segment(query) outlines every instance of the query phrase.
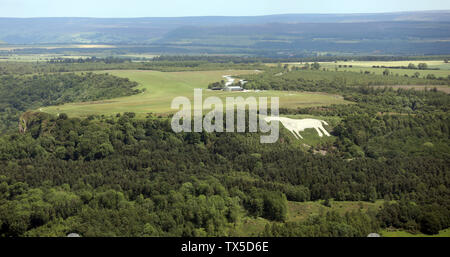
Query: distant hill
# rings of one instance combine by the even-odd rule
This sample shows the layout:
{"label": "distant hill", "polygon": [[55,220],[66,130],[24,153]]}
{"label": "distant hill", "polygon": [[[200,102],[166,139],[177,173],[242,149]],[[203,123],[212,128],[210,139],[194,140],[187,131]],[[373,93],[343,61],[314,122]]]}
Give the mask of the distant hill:
{"label": "distant hill", "polygon": [[427,11],[420,12],[383,13],[377,14],[291,14],[245,17],[190,17],[168,18],[0,18],[0,40],[9,44],[117,44],[146,44],[149,50],[164,52],[212,52],[266,54],[282,53],[295,54],[302,52],[336,52],[359,53],[400,54],[450,54],[450,11]]}

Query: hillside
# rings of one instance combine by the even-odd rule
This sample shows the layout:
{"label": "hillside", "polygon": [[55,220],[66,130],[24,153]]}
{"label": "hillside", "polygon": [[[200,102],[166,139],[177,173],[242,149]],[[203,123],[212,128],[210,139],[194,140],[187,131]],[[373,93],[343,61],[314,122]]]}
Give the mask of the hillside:
{"label": "hillside", "polygon": [[21,112],[40,107],[78,101],[82,102],[100,100],[115,97],[132,95],[142,92],[136,88],[137,82],[132,82],[127,79],[115,77],[107,74],[94,74],[90,73],[78,75],[71,73],[60,73],[56,74],[51,74],[27,76],[0,76],[0,132],[16,126]]}
{"label": "hillside", "polygon": [[[8,44],[22,44],[38,46],[40,44],[63,44],[48,48],[46,52],[59,53],[72,48],[69,44],[109,44],[114,46],[105,46],[113,52],[191,53],[225,53],[273,56],[278,55],[299,55],[308,53],[385,54],[407,54],[411,55],[434,54],[450,54],[450,11],[438,11],[434,12],[415,12],[372,14],[293,14],[246,17],[190,17],[168,18],[39,18],[0,18],[0,40]],[[105,50],[102,48],[89,51],[99,52]],[[14,50],[20,53],[28,49]],[[77,50],[85,52],[86,48]]]}

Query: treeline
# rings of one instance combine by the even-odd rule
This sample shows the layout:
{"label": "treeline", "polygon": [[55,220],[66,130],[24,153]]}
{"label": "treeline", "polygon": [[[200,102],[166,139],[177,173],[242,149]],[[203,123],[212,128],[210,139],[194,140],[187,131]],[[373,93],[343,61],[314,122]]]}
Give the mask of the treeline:
{"label": "treeline", "polygon": [[192,71],[215,70],[234,69],[243,70],[247,70],[264,69],[268,67],[259,63],[250,64],[248,63],[233,63],[209,62],[205,60],[193,60],[175,61],[155,60],[157,61],[144,62],[142,65],[141,70],[154,70],[170,72],[171,71]]}
{"label": "treeline", "polygon": [[438,68],[429,68],[427,64],[428,63],[419,63],[417,66],[410,62],[408,66],[377,66],[375,65],[371,67],[376,68],[383,68],[400,69],[410,69],[427,70],[441,70]]}
{"label": "treeline", "polygon": [[102,62],[68,63],[64,63],[30,62],[0,62],[0,75],[13,75],[17,76],[19,75],[42,74],[49,73],[72,72],[84,71],[109,70],[128,70],[137,69],[143,67],[141,63],[136,62],[126,63],[106,63]]}
{"label": "treeline", "polygon": [[126,78],[121,78],[106,74],[83,73],[79,74],[70,73],[60,74],[49,74],[26,76],[16,75],[0,76],[0,131],[4,131],[13,127],[17,129],[17,124],[21,113],[30,109],[52,105],[57,105],[70,102],[75,102],[92,101],[136,94],[142,92],[138,89],[136,89],[137,83],[130,81]]}
{"label": "treeline", "polygon": [[112,57],[98,58],[94,56],[95,57],[81,58],[60,58],[62,57],[57,58],[53,58],[46,62],[51,64],[58,63],[103,63],[107,64],[114,63],[129,63],[132,61],[131,58],[122,58]]}
{"label": "treeline", "polygon": [[135,62],[130,62],[119,60],[110,62],[104,59],[101,61],[94,61],[84,62],[77,59],[65,59],[61,61],[54,61],[53,63],[39,62],[35,63],[29,62],[0,62],[0,75],[26,75],[38,73],[48,73],[71,72],[85,71],[108,70],[153,70],[165,72],[178,71],[191,71],[214,70],[235,69],[239,69],[243,70],[248,69],[263,69],[267,68],[266,66],[258,63],[253,64],[239,63],[212,63],[205,61],[157,61]]}
{"label": "treeline", "polygon": [[362,56],[356,55],[352,56],[334,55],[329,54],[320,56],[312,56],[309,53],[309,56],[289,57],[280,57],[274,58],[266,57],[244,56],[235,56],[231,55],[227,56],[221,55],[163,55],[152,58],[155,61],[206,61],[214,63],[276,63],[307,62],[335,62],[342,61],[346,62],[355,61],[394,61],[435,60],[439,59],[443,61],[443,63],[449,59],[450,57],[446,55],[409,56]]}

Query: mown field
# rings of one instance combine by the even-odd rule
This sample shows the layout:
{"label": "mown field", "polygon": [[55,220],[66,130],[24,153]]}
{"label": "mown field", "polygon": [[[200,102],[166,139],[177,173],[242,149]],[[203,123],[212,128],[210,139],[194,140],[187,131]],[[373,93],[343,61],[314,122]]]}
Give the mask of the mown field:
{"label": "mown field", "polygon": [[[376,61],[357,61],[339,62],[335,63],[333,62],[329,62],[321,63],[321,66],[330,69],[334,69],[337,67],[339,72],[340,71],[363,72],[368,71],[372,73],[378,74],[382,74],[387,69],[391,72],[392,75],[404,76],[405,75],[412,76],[418,71],[421,77],[425,77],[431,73],[437,77],[442,77],[447,78],[450,74],[450,64],[446,63],[442,60],[435,60],[433,61],[392,61],[388,62]],[[417,67],[420,63],[426,63],[430,69],[440,69],[438,70],[428,70],[387,68],[382,68],[381,66],[390,67],[407,67],[411,63]],[[378,69],[372,66],[380,66]],[[351,65],[353,67],[348,67]]]}
{"label": "mown field", "polygon": [[[412,76],[417,72],[420,74],[419,77],[425,77],[430,74],[432,74],[436,76],[437,77],[442,77],[446,78],[450,74],[450,70],[426,70],[404,69],[395,69],[383,68],[361,67],[357,67],[353,66],[353,67],[342,68],[338,68],[338,71],[343,72],[343,71],[354,72],[363,72],[368,71],[372,73],[379,74],[381,75],[387,69],[389,70],[392,75],[404,76],[405,75]],[[329,69],[335,69],[335,67],[330,65]]]}
{"label": "mown field", "polygon": [[450,64],[446,63],[442,60],[409,60],[407,61],[349,61],[329,62],[325,62],[322,64],[327,65],[351,65],[354,67],[368,67],[377,66],[396,67],[407,66],[411,63],[415,65],[416,66],[421,63],[425,63],[427,64],[429,68],[438,68],[442,70],[450,70]]}
{"label": "mown field", "polygon": [[238,96],[249,97],[247,96],[262,97],[279,97],[280,107],[301,107],[320,106],[332,104],[342,104],[349,103],[340,96],[323,93],[292,92],[280,91],[246,92],[234,92],[212,91],[206,90],[209,83],[222,80],[222,75],[236,75],[254,73],[257,71],[241,70],[204,71],[184,72],[169,72],[126,70],[117,70],[115,71],[100,71],[97,73],[108,73],[120,77],[128,78],[139,83],[139,89],[145,89],[144,93],[127,97],[117,98],[104,101],[76,103],[67,104],[60,106],[43,107],[39,110],[53,114],[66,113],[70,116],[75,117],[86,116],[96,114],[111,114],[127,112],[134,112],[138,115],[146,115],[147,113],[166,114],[172,113],[177,111],[170,108],[171,103],[174,98],[178,96],[186,96],[193,102],[193,88],[204,88],[203,97],[214,96],[219,96],[225,104],[225,98],[230,96],[234,97]]}

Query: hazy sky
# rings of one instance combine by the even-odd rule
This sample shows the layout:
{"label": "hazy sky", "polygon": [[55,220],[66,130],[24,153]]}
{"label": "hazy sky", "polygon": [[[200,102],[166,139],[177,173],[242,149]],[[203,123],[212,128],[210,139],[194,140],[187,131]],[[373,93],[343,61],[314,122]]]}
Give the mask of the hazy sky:
{"label": "hazy sky", "polygon": [[0,17],[166,17],[189,16],[247,16],[292,13],[361,13],[430,10],[450,10],[450,0],[372,0],[368,1],[362,0],[0,0]]}

